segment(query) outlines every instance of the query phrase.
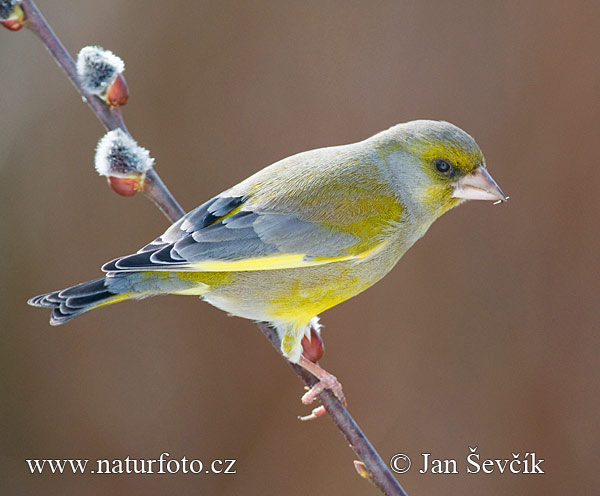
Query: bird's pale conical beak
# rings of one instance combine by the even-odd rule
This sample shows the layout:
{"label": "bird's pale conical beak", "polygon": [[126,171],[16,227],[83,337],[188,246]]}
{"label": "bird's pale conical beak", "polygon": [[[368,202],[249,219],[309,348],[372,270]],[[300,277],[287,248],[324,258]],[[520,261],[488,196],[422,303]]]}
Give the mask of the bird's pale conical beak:
{"label": "bird's pale conical beak", "polygon": [[471,173],[459,179],[454,188],[453,197],[457,198],[473,200],[489,200],[503,202],[509,198],[503,192],[488,172],[484,166],[479,166]]}

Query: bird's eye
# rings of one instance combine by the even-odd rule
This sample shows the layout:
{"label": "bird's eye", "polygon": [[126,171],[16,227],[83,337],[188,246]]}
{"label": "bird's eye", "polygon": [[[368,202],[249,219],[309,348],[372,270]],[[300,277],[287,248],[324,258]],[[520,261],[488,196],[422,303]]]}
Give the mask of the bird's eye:
{"label": "bird's eye", "polygon": [[452,166],[446,161],[441,159],[439,159],[435,161],[435,166],[437,170],[438,171],[443,174],[447,174],[452,170]]}

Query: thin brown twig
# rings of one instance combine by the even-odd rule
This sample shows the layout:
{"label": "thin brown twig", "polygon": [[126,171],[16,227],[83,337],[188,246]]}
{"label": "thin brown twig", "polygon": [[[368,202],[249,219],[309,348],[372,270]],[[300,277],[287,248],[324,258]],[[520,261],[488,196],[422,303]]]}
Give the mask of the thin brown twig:
{"label": "thin brown twig", "polygon": [[[122,117],[120,109],[115,107],[110,107],[94,95],[87,92],[81,85],[77,76],[75,61],[71,56],[32,0],[24,0],[21,4],[27,20],[26,25],[32,32],[36,34],[50,52],[57,63],[62,69],[96,116],[108,131],[119,128],[129,134]],[[155,170],[151,169],[146,175],[144,193],[154,202],[170,221],[174,222],[186,213],[172,195]]]}
{"label": "thin brown twig", "polygon": [[[406,493],[348,411],[330,391],[324,390],[318,397],[335,424],[363,463],[373,484],[380,489],[383,494],[390,496],[406,496]],[[64,71],[77,90],[88,104],[93,112],[107,130],[121,129],[129,134],[119,108],[111,108],[98,98],[86,92],[79,82],[74,61],[32,0],[23,0],[21,4],[27,20],[27,27],[37,35],[50,52],[57,63]],[[177,202],[153,168],[147,174],[145,182],[144,192],[159,208],[172,223],[176,221],[186,213]],[[258,323],[258,327],[276,349],[280,351],[280,342],[277,332],[266,323]],[[311,387],[317,382],[316,378],[299,366],[290,363],[291,367],[307,386]]]}
{"label": "thin brown twig", "polygon": [[[334,395],[331,391],[326,390],[319,394],[318,398],[337,427],[348,442],[351,448],[364,464],[370,477],[371,482],[380,489],[383,494],[390,496],[408,496],[403,488],[392,474],[387,466],[347,409]],[[258,327],[276,349],[280,350],[280,341],[277,332],[266,323],[257,323]],[[287,362],[308,387],[312,387],[318,381],[315,377],[300,366]]]}

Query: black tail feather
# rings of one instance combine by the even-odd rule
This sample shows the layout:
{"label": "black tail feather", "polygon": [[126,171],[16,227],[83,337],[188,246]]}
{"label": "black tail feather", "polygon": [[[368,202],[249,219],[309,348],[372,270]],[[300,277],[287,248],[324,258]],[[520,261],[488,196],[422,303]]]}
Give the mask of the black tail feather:
{"label": "black tail feather", "polygon": [[118,295],[109,291],[106,286],[104,277],[91,281],[87,282],[62,290],[49,293],[31,298],[27,303],[33,306],[48,308],[52,309],[50,320],[50,325],[60,325],[103,303],[109,303],[110,298],[114,298]]}

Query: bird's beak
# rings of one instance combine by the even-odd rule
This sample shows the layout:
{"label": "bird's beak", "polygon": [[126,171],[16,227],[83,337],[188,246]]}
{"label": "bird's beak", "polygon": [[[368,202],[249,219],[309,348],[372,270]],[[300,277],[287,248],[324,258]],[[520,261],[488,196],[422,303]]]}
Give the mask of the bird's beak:
{"label": "bird's beak", "polygon": [[509,198],[503,192],[488,172],[485,166],[479,166],[471,173],[459,179],[454,187],[453,197],[457,198],[473,200],[489,200],[503,202]]}

